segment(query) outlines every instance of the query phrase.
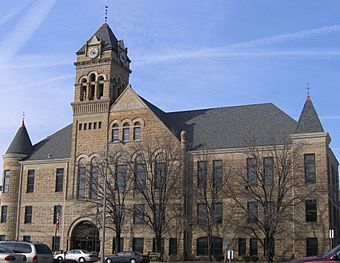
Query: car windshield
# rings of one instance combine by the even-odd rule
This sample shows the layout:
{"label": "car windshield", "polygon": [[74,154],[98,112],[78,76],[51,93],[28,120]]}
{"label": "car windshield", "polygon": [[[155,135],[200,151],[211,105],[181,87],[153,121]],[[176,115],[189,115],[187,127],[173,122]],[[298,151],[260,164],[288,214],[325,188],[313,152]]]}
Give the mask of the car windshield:
{"label": "car windshield", "polygon": [[333,255],[340,249],[340,245],[337,246],[331,250],[327,252],[320,257],[324,258],[328,258]]}
{"label": "car windshield", "polygon": [[133,252],[137,255],[142,255],[140,252],[135,251]]}

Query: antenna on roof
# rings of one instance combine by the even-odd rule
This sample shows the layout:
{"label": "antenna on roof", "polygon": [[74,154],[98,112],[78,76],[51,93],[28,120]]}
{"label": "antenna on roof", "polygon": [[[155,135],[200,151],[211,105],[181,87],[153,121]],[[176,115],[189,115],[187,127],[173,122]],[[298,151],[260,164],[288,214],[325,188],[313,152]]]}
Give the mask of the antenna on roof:
{"label": "antenna on roof", "polygon": [[108,16],[107,18],[108,11],[108,7],[106,4],[105,9],[105,23],[107,23],[107,20]]}

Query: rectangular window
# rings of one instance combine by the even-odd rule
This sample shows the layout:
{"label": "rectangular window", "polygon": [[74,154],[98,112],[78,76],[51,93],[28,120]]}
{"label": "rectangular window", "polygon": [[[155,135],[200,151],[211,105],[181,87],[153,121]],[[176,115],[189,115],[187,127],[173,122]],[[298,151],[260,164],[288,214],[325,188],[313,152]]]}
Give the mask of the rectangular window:
{"label": "rectangular window", "polygon": [[93,125],[93,129],[97,129],[97,122],[94,122]]}
{"label": "rectangular window", "polygon": [[124,251],[124,238],[120,238],[118,243],[118,240],[115,238],[113,238],[112,249],[112,253],[114,254],[119,252]]}
{"label": "rectangular window", "polygon": [[24,223],[27,224],[33,223],[32,222],[32,206],[26,206],[25,208],[25,212]]}
{"label": "rectangular window", "polygon": [[272,157],[266,157],[263,162],[265,163],[263,164],[264,170],[264,183],[266,186],[270,186],[273,185],[273,175],[274,169],[273,171],[274,166],[274,162]]}
{"label": "rectangular window", "polygon": [[221,224],[223,221],[223,204],[221,203],[215,203],[213,204],[214,216],[214,222],[218,224]]}
{"label": "rectangular window", "polygon": [[6,236],[4,235],[0,235],[0,241],[5,241],[6,240]]}
{"label": "rectangular window", "polygon": [[84,130],[87,130],[87,123],[84,123],[83,128],[84,126]]}
{"label": "rectangular window", "polygon": [[79,131],[82,130],[82,123],[79,123]]}
{"label": "rectangular window", "polygon": [[143,254],[144,242],[144,238],[133,238],[133,246],[132,250],[135,251],[136,251]]}
{"label": "rectangular window", "polygon": [[198,173],[197,184],[198,188],[205,188],[207,184],[207,161],[198,161],[197,164]]}
{"label": "rectangular window", "polygon": [[135,224],[144,224],[145,220],[144,222],[144,214],[145,208],[144,204],[136,204],[134,205],[133,222]]}
{"label": "rectangular window", "polygon": [[223,175],[223,161],[221,160],[214,160],[213,163],[213,187],[219,188],[217,187],[222,187]]}
{"label": "rectangular window", "polygon": [[135,187],[135,189],[139,189],[141,190],[146,188],[146,168],[145,164],[137,164],[135,169],[136,169]]}
{"label": "rectangular window", "polygon": [[126,181],[127,165],[117,165],[116,168],[116,189],[119,189],[121,191],[125,189],[126,187]]}
{"label": "rectangular window", "polygon": [[172,256],[176,256],[177,254],[177,238],[170,238],[169,241],[169,255]]}
{"label": "rectangular window", "polygon": [[25,235],[23,237],[23,241],[27,242],[31,242],[31,236]]}
{"label": "rectangular window", "polygon": [[165,163],[159,162],[155,164],[155,188],[158,189],[162,189],[164,186],[165,170]]}
{"label": "rectangular window", "polygon": [[62,206],[60,205],[56,205],[58,206],[54,206],[53,224],[58,224],[56,223],[60,224],[60,222],[62,211]]}
{"label": "rectangular window", "polygon": [[5,170],[4,173],[3,191],[5,193],[9,192],[9,186],[10,174],[10,170]]}
{"label": "rectangular window", "polygon": [[273,201],[269,201],[265,203],[265,208],[264,206],[265,212],[264,210],[264,215],[268,221],[270,221],[274,219],[276,213],[276,209],[275,202]]}
{"label": "rectangular window", "polygon": [[315,183],[316,181],[315,161],[315,154],[305,154],[304,157],[305,178],[305,182],[308,183]]}
{"label": "rectangular window", "polygon": [[310,238],[307,238],[306,241],[306,256],[317,256],[318,254],[318,239],[314,237]]}
{"label": "rectangular window", "polygon": [[252,201],[247,203],[248,213],[248,223],[255,223],[257,222],[258,214],[258,208],[257,203],[256,201]]}
{"label": "rectangular window", "polygon": [[257,181],[257,177],[256,168],[257,164],[256,163],[256,159],[254,158],[248,158],[247,161],[247,174],[248,184],[252,186],[256,185]]}
{"label": "rectangular window", "polygon": [[88,125],[88,129],[91,130],[92,129],[92,125],[91,121]]}
{"label": "rectangular window", "polygon": [[207,219],[208,213],[206,204],[202,203],[198,203],[197,206],[197,223],[201,225],[205,225],[207,223]]}
{"label": "rectangular window", "polygon": [[250,256],[258,256],[258,240],[254,238],[251,238],[250,241]]}
{"label": "rectangular window", "polygon": [[246,238],[239,238],[238,241],[238,255],[241,256],[246,255]]}
{"label": "rectangular window", "polygon": [[101,129],[102,123],[103,122],[98,122],[98,129]]}
{"label": "rectangular window", "polygon": [[63,190],[63,184],[64,172],[64,168],[57,168],[56,171],[56,179],[55,188],[55,192],[62,192]]}
{"label": "rectangular window", "polygon": [[317,222],[317,207],[316,200],[314,199],[312,200],[306,200],[305,203],[306,218],[306,222]]}
{"label": "rectangular window", "polygon": [[30,193],[34,191],[34,186],[35,174],[35,170],[28,170],[27,179],[27,193]]}
{"label": "rectangular window", "polygon": [[52,239],[52,251],[59,251],[60,249],[60,236],[53,236]]}
{"label": "rectangular window", "polygon": [[1,223],[7,223],[7,206],[1,206]]}

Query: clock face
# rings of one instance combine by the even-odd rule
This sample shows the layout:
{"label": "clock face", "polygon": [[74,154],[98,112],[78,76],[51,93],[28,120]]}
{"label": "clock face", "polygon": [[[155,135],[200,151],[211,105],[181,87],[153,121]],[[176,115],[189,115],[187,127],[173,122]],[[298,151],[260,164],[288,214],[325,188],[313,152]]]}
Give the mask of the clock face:
{"label": "clock face", "polygon": [[120,52],[119,57],[120,61],[123,63],[125,63],[127,58],[126,55],[126,53],[124,52]]}
{"label": "clock face", "polygon": [[90,47],[88,51],[88,55],[90,58],[94,58],[98,56],[99,52],[98,47],[92,47],[91,48]]}

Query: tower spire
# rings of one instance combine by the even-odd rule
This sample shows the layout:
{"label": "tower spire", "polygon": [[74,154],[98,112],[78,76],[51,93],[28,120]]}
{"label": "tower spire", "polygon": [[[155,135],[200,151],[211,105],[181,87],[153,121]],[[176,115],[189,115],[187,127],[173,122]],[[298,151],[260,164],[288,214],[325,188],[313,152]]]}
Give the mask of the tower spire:
{"label": "tower spire", "polygon": [[22,115],[22,122],[21,127],[24,127],[25,125],[24,121],[25,123],[25,112],[23,112]]}

